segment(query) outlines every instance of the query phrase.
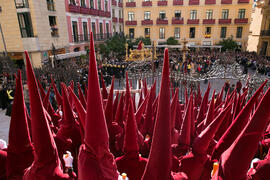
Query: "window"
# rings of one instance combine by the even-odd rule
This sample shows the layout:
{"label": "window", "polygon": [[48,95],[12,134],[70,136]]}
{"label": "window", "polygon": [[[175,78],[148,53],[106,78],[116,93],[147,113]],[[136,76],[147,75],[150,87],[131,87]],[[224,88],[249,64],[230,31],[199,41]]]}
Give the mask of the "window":
{"label": "window", "polygon": [[17,8],[28,8],[29,7],[28,2],[28,0],[15,0],[16,9]]}
{"label": "window", "polygon": [[108,12],[108,0],[105,0],[105,4],[104,2],[105,6],[105,11]]}
{"label": "window", "polygon": [[221,33],[220,38],[226,38],[226,35],[227,27],[221,27]]}
{"label": "window", "polygon": [[109,24],[110,23],[106,23],[106,38],[109,38],[110,37]]}
{"label": "window", "polygon": [[83,29],[84,37],[84,41],[88,41],[88,33],[87,22],[83,22]]}
{"label": "window", "polygon": [[191,10],[190,13],[190,19],[192,20],[197,19],[197,10]]}
{"label": "window", "polygon": [[97,0],[98,6],[98,10],[101,10],[101,0]]}
{"label": "window", "polygon": [[236,38],[242,38],[243,27],[237,27]]}
{"label": "window", "polygon": [[119,10],[119,18],[122,18],[122,12],[123,11]]}
{"label": "window", "polygon": [[134,36],[135,32],[134,34],[134,28],[130,28],[129,31],[129,38],[133,39],[135,35]]}
{"label": "window", "polygon": [[53,0],[47,0],[47,9],[50,11],[55,11],[54,3]]}
{"label": "window", "polygon": [[134,12],[128,12],[128,21],[133,21],[134,19]]}
{"label": "window", "polygon": [[179,39],[180,37],[180,28],[179,27],[175,27],[174,32],[174,37],[175,39]]}
{"label": "window", "polygon": [[145,28],[145,38],[150,38],[150,28]]}
{"label": "window", "polygon": [[70,0],[70,4],[75,5],[76,5],[76,1],[74,0]]}
{"label": "window", "polygon": [[229,10],[227,9],[223,9],[222,12],[222,19],[228,19],[229,14]]}
{"label": "window", "polygon": [[175,12],[175,17],[176,19],[180,19],[181,17],[181,11],[177,10]]}
{"label": "window", "polygon": [[93,38],[96,39],[96,27],[95,22],[92,22],[92,25],[90,26],[92,26]]}
{"label": "window", "polygon": [[150,20],[151,19],[150,15],[151,17],[151,12],[149,11],[145,11],[144,14],[144,20]]}
{"label": "window", "polygon": [[206,13],[206,19],[213,19],[213,10],[207,10]]}
{"label": "window", "polygon": [[100,39],[103,39],[103,24],[101,23],[99,23],[99,29],[100,33],[99,31],[100,35]]}
{"label": "window", "polygon": [[120,34],[122,31],[122,26],[120,24],[119,29]]}
{"label": "window", "polygon": [[33,32],[31,19],[30,14],[29,12],[25,13],[18,13],[18,19],[21,33],[21,37],[23,38],[28,37],[33,37]]}
{"label": "window", "polygon": [[78,36],[78,31],[77,22],[76,21],[72,21],[72,25],[73,35],[73,40],[74,42],[78,42],[79,41]]}
{"label": "window", "polygon": [[90,0],[90,8],[92,8],[93,10],[94,6],[94,0]]}
{"label": "window", "polygon": [[81,0],[81,7],[86,7],[86,5],[85,0]]}
{"label": "window", "polygon": [[112,16],[114,19],[115,15],[115,9],[112,9]]}
{"label": "window", "polygon": [[116,31],[116,28],[114,24],[113,26],[113,33],[117,32]]}
{"label": "window", "polygon": [[49,16],[49,22],[51,29],[51,36],[53,37],[57,37],[58,35],[58,31],[56,19],[56,16]]}
{"label": "window", "polygon": [[160,11],[159,16],[160,19],[165,20],[166,18],[166,12],[164,11]]}
{"label": "window", "polygon": [[211,27],[206,27],[205,30],[205,38],[211,38]]}
{"label": "window", "polygon": [[144,2],[147,2],[151,0],[149,0],[144,0]]}
{"label": "window", "polygon": [[128,2],[134,2],[134,0],[128,0]]}
{"label": "window", "polygon": [[239,9],[238,14],[238,18],[240,19],[244,19],[245,17],[245,9]]}
{"label": "window", "polygon": [[165,27],[164,29],[163,27],[159,29],[159,38],[161,39],[165,39]]}
{"label": "window", "polygon": [[195,27],[190,27],[189,39],[190,38],[195,38]]}

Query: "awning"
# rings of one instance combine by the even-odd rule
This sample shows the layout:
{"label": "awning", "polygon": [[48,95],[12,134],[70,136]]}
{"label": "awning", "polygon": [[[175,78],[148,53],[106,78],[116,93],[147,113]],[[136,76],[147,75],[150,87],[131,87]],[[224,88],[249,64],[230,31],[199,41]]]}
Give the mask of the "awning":
{"label": "awning", "polygon": [[56,59],[58,60],[71,58],[78,57],[82,55],[86,55],[88,53],[85,51],[80,51],[78,52],[73,52],[69,53],[61,54],[56,55]]}

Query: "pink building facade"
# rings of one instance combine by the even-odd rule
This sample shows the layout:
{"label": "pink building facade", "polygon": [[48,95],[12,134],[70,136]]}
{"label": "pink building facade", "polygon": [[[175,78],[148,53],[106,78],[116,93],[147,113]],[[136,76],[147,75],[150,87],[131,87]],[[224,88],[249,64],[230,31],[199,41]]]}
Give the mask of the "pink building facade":
{"label": "pink building facade", "polygon": [[111,0],[65,0],[66,16],[68,32],[69,40],[69,51],[72,52],[84,51],[89,49],[90,32],[93,32],[95,43],[100,43],[112,36],[112,26],[111,9],[112,3],[111,5]]}

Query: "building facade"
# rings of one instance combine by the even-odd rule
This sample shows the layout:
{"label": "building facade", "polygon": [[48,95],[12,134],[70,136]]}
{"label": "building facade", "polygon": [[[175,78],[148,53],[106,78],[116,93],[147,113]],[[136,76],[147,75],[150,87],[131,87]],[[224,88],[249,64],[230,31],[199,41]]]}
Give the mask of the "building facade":
{"label": "building facade", "polygon": [[124,8],[125,34],[129,35],[130,38],[145,37],[149,38],[160,44],[165,42],[170,37],[174,37],[179,40],[184,38],[188,41],[188,45],[202,45],[209,46],[217,44],[221,40],[233,36],[233,37],[243,49],[246,49],[248,39],[251,13],[252,9],[252,2],[249,0],[176,0],[169,1],[165,0],[137,0],[139,1],[131,0],[124,0]]}
{"label": "building facade", "polygon": [[113,34],[118,33],[122,33],[124,31],[123,10],[123,5],[122,0],[112,0],[112,30]]}
{"label": "building facade", "polygon": [[268,0],[262,0],[257,2],[257,7],[260,8],[261,8],[262,15],[261,30],[259,39],[258,48],[257,52],[262,55],[270,56],[270,46],[269,48],[270,40],[270,6],[270,1]]}
{"label": "building facade", "polygon": [[65,0],[66,12],[66,17],[68,33],[69,43],[69,52],[87,51],[89,48],[89,41],[90,37],[89,35],[92,30],[94,37],[96,43],[102,42],[112,36],[112,23],[111,8],[112,4],[111,0]]}
{"label": "building facade", "polygon": [[0,37],[0,51],[5,51],[4,44],[8,53],[12,59],[22,61],[24,56],[22,51],[27,50],[31,58],[32,63],[34,67],[40,67],[42,63],[48,61],[50,56],[57,54],[65,53],[68,48],[68,43],[67,28],[65,13],[64,0],[46,0],[48,1],[40,0],[12,0],[8,1],[2,0],[0,2],[1,9],[0,16],[1,21],[0,21],[4,38]]}

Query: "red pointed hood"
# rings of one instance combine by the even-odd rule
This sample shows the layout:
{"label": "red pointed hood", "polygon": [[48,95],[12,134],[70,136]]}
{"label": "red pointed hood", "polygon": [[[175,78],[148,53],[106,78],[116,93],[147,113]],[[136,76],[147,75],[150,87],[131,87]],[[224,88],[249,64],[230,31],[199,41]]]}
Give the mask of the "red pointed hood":
{"label": "red pointed hood", "polygon": [[102,99],[99,85],[97,69],[95,53],[93,38],[93,34],[91,31],[90,38],[90,45],[89,68],[88,77],[87,108],[87,112],[85,124],[85,134],[84,143],[86,144],[81,146],[80,151],[78,158],[78,177],[83,180],[91,178],[94,179],[103,179],[114,180],[118,178],[117,168],[113,156],[109,150],[109,139],[105,116],[102,103]]}
{"label": "red pointed hood", "polygon": [[134,154],[134,153],[138,155],[139,151],[139,149],[137,141],[137,131],[138,133],[136,121],[135,119],[133,107],[131,99],[130,100],[130,104],[128,113],[126,126],[125,131],[124,148],[125,155],[126,154],[130,153]]}
{"label": "red pointed hood", "polygon": [[123,113],[124,107],[124,102],[125,98],[124,100],[125,97],[123,92],[120,97],[119,103],[117,109],[115,117],[115,122],[116,122],[121,126],[123,126],[124,117]]}
{"label": "red pointed hood", "polygon": [[111,83],[111,85],[110,92],[107,103],[105,111],[106,123],[107,121],[107,126],[110,127],[113,120],[113,102],[114,86],[114,78],[115,80],[114,75]]}
{"label": "red pointed hood", "polygon": [[215,119],[215,120],[210,123],[199,135],[199,136],[195,138],[192,147],[192,151],[197,153],[200,154],[206,154],[206,153],[211,141],[212,141],[220,125],[223,121],[227,115],[231,110],[232,106],[230,105],[229,104]]}
{"label": "red pointed hood", "polygon": [[251,112],[258,97],[262,91],[267,81],[266,80],[254,94],[251,99],[250,99],[246,105],[241,111],[233,122],[229,127],[222,137],[221,137],[216,146],[213,154],[212,159],[219,159],[220,156],[234,141],[246,125],[249,119],[250,115]]}
{"label": "red pointed hood", "polygon": [[126,112],[129,110],[127,109],[129,104],[129,99],[131,96],[129,83],[128,76],[128,72],[126,72],[126,87],[125,102],[125,112]]}
{"label": "red pointed hood", "polygon": [[202,121],[204,120],[205,116],[205,114],[207,110],[208,99],[210,91],[210,84],[208,84],[208,87],[204,95],[202,102],[200,106],[200,108],[197,118],[197,124],[198,124]]}
{"label": "red pointed hood", "polygon": [[144,96],[145,98],[148,92],[146,79],[144,79],[143,82],[143,88],[144,92],[143,90],[144,94]]}
{"label": "red pointed hood", "polygon": [[191,114],[193,110],[192,107],[192,95],[191,95],[189,100],[187,106],[185,113],[183,122],[182,124],[179,138],[178,143],[180,145],[188,148],[190,146],[191,132]]}
{"label": "red pointed hood", "polygon": [[84,108],[86,108],[86,101],[81,88],[80,84],[79,83],[77,84],[78,88],[78,92],[80,101]]}
{"label": "red pointed hood", "polygon": [[143,114],[145,111],[148,100],[149,95],[147,93],[147,95],[140,106],[139,107],[135,115],[137,124],[139,125],[141,123],[141,119],[143,115]]}
{"label": "red pointed hood", "polygon": [[221,155],[220,163],[220,167],[218,173],[221,178],[219,179],[247,179],[247,173],[250,166],[250,162],[251,162],[257,149],[260,140],[266,127],[269,122],[270,118],[270,113],[265,110],[269,106],[270,96],[270,87],[265,94],[263,98],[259,104],[254,114],[249,122],[245,128],[230,147]]}
{"label": "red pointed hood", "polygon": [[171,126],[173,130],[175,127],[176,110],[177,106],[178,96],[179,90],[180,89],[176,88],[173,99],[172,100],[171,107],[170,105],[171,109],[171,124],[172,122]]}
{"label": "red pointed hood", "polygon": [[39,80],[37,79],[39,90],[41,98],[44,99],[46,94]]}
{"label": "red pointed hood", "polygon": [[117,109],[119,98],[119,91],[117,91],[116,96],[113,103],[113,122],[115,119],[115,117]]}
{"label": "red pointed hood", "polygon": [[53,87],[55,93],[56,99],[58,106],[62,106],[63,105],[62,102],[62,97],[59,92],[57,88],[53,79],[52,77],[51,80]]}
{"label": "red pointed hood", "polygon": [[214,120],[214,116],[215,100],[215,96],[214,98],[215,94],[215,90],[214,89],[212,97],[208,110],[205,121],[204,122],[204,127],[206,127]]}
{"label": "red pointed hood", "polygon": [[86,112],[83,106],[77,97],[71,89],[72,88],[68,88],[68,90],[71,97],[72,95],[72,97],[76,110],[77,111],[80,123],[80,128],[83,135],[84,135],[85,121],[86,116]]}
{"label": "red pointed hood", "polygon": [[170,129],[171,131],[170,120],[170,89],[169,68],[169,64],[168,49],[165,49],[164,56],[164,63],[162,75],[162,79],[158,106],[157,117],[154,130],[153,137],[149,158],[142,180],[147,180],[151,179],[160,180],[165,180],[170,179],[171,165],[171,134]]}
{"label": "red pointed hood", "polygon": [[21,71],[18,71],[18,75],[16,79],[16,89],[12,109],[9,132],[9,140],[7,152],[7,161],[6,172],[8,179],[12,179],[16,177],[22,177],[25,170],[27,168],[31,165],[34,159],[34,152],[33,147],[31,143],[30,137],[27,120],[26,110],[24,102],[23,90],[22,86],[21,77]]}
{"label": "red pointed hood", "polygon": [[[24,177],[26,179],[35,179],[35,177],[39,177],[43,178],[56,179],[68,178],[68,175],[63,174],[62,170],[60,167],[60,162],[58,154],[54,140],[49,126],[48,121],[45,115],[44,108],[39,94],[37,85],[35,77],[30,61],[29,57],[27,52],[25,50],[26,61],[27,77],[27,81],[29,89],[30,104],[31,110],[31,117],[32,137],[33,145],[34,143],[35,153],[34,162],[30,168],[25,172]],[[40,169],[38,171],[35,169]]]}
{"label": "red pointed hood", "polygon": [[18,71],[18,75],[16,79],[16,89],[14,97],[13,105],[10,124],[9,135],[8,151],[14,153],[21,153],[29,150],[33,150],[29,134],[28,124],[27,123],[26,108],[24,103],[24,99],[22,86],[21,77],[21,71]]}
{"label": "red pointed hood", "polygon": [[102,95],[103,99],[107,99],[108,98],[108,94],[105,83],[104,79],[102,74],[100,75],[102,86]]}

